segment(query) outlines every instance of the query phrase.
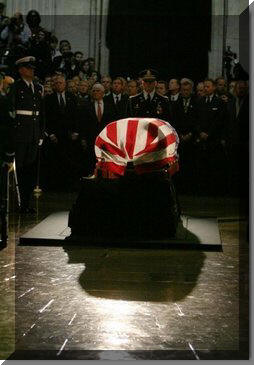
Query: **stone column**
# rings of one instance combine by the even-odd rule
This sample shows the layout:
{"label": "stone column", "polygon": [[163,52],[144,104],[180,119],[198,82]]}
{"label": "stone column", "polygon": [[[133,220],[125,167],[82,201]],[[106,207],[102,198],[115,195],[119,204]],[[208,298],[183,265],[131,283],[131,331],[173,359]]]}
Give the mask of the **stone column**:
{"label": "stone column", "polygon": [[211,38],[211,50],[209,53],[209,67],[208,76],[211,78],[215,78],[222,75],[222,71],[223,45],[223,40],[224,8],[224,0],[212,0],[212,15]]}

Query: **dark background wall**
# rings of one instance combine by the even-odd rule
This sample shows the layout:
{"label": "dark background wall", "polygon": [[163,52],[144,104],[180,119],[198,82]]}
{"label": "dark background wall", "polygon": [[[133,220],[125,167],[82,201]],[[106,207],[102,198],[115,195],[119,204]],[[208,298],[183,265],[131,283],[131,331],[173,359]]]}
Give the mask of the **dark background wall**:
{"label": "dark background wall", "polygon": [[160,78],[183,77],[189,77],[197,81],[207,76],[208,70],[208,53],[211,43],[211,0],[110,0],[107,30],[107,45],[110,51],[109,63],[110,73],[114,76],[119,75],[132,76],[136,76],[138,72],[148,67],[152,67],[162,72]]}

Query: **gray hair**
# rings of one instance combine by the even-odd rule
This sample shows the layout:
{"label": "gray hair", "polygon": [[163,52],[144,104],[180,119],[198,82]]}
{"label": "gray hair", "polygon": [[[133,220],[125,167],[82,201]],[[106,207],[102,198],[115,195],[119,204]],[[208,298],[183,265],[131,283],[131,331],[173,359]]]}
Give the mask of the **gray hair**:
{"label": "gray hair", "polygon": [[96,89],[100,89],[101,91],[105,92],[105,89],[103,85],[99,83],[95,83],[92,88],[92,92],[96,87]]}
{"label": "gray hair", "polygon": [[192,89],[194,87],[194,83],[191,79],[187,78],[182,78],[180,82],[182,86],[183,85],[191,85]]}

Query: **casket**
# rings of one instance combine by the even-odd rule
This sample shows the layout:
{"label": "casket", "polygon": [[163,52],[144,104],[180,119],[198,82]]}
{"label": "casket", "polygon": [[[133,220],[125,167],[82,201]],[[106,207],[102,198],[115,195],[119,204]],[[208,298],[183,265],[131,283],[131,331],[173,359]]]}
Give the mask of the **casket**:
{"label": "casket", "polygon": [[128,118],[109,123],[97,137],[95,144],[97,163],[94,176],[82,179],[80,192],[69,213],[69,226],[71,230],[71,237],[84,237],[94,240],[130,240],[159,239],[171,237],[175,234],[179,218],[179,211],[175,192],[171,176],[178,170],[178,158],[177,154],[178,138],[176,131],[169,123],[158,119],[148,118]]}

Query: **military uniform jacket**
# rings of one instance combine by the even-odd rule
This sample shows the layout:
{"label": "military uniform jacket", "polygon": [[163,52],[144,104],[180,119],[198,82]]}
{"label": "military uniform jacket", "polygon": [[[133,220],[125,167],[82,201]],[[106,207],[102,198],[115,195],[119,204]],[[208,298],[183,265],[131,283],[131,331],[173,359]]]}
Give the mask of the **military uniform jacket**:
{"label": "military uniform jacket", "polygon": [[12,162],[14,157],[14,119],[10,116],[12,115],[11,106],[9,101],[8,96],[0,94],[0,165],[3,161],[8,162]]}
{"label": "military uniform jacket", "polygon": [[172,112],[170,104],[168,98],[164,96],[162,96],[155,92],[153,99],[149,102],[147,102],[144,96],[143,92],[135,96],[131,96],[128,101],[127,108],[127,117],[158,118],[171,123],[172,119]]}
{"label": "military uniform jacket", "polygon": [[15,138],[16,142],[33,143],[38,144],[39,139],[43,137],[44,123],[43,105],[42,96],[42,89],[40,85],[33,83],[34,87],[34,93],[22,79],[15,81],[11,88],[10,95],[12,99],[13,104],[15,113]]}

